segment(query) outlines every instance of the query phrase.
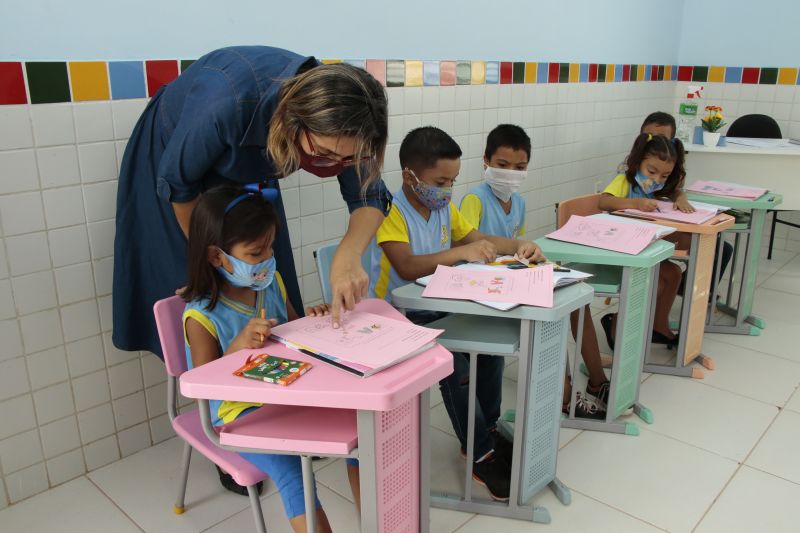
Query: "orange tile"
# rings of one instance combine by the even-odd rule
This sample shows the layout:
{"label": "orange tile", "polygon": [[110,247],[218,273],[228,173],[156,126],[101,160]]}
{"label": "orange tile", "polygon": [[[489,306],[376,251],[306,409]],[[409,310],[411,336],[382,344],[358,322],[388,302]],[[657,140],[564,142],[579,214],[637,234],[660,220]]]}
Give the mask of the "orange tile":
{"label": "orange tile", "polygon": [[580,64],[570,63],[569,68],[569,83],[578,83],[580,76]]}
{"label": "orange tile", "polygon": [[423,62],[420,60],[407,60],[405,63],[405,86],[423,86]]}
{"label": "orange tile", "polygon": [[72,91],[72,101],[105,100],[110,99],[109,83],[106,62],[102,61],[93,61],[91,62],[71,62],[68,64]]}
{"label": "orange tile", "polygon": [[607,64],[606,71],[606,77],[605,81],[608,82],[614,82],[615,80],[615,65],[613,64]]}
{"label": "orange tile", "polygon": [[721,66],[711,66],[709,68],[707,82],[724,82],[725,71],[725,67]]}
{"label": "orange tile", "polygon": [[665,65],[664,68],[664,78],[662,78],[666,81],[671,80],[671,74],[672,66],[670,65]]}
{"label": "orange tile", "polygon": [[798,68],[779,68],[778,84],[787,85],[795,85],[798,77]]}
{"label": "orange tile", "polygon": [[527,62],[525,66],[525,74],[524,83],[528,84],[532,83],[536,83],[537,75],[537,63],[533,62]]}
{"label": "orange tile", "polygon": [[486,83],[486,65],[485,61],[471,61],[471,84],[476,85],[481,85]]}

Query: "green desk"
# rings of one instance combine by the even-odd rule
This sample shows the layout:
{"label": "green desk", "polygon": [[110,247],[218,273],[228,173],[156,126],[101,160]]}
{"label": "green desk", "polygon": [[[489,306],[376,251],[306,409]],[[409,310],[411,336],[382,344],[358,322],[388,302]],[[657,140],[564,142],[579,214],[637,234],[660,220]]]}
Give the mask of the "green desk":
{"label": "green desk", "polygon": [[[569,319],[571,312],[581,309],[592,301],[594,291],[584,282],[555,291],[553,308],[522,306],[504,312],[470,301],[422,297],[423,287],[412,283],[392,291],[392,303],[397,308],[448,312],[452,315],[427,325],[446,329],[439,341],[446,346],[459,343],[458,351],[479,352],[490,344],[494,346],[491,352],[518,358],[518,381],[512,455],[510,495],[508,503],[471,498],[472,477],[466,480],[463,496],[431,492],[431,506],[543,523],[551,521],[546,508],[527,504],[530,498],[548,485],[563,504],[570,504],[571,492],[556,478],[556,469],[567,341],[570,333]],[[472,439],[474,428],[474,407],[475,365],[470,364],[470,407],[467,455],[472,456]],[[445,344],[449,333],[454,343]],[[454,326],[450,329],[443,321],[449,321]]]}
{"label": "green desk", "polygon": [[[754,200],[727,197],[691,192],[687,192],[688,199],[715,204],[738,210],[749,211],[749,219],[736,224],[724,233],[734,233],[734,250],[730,271],[730,280],[724,301],[717,302],[717,308],[722,312],[735,318],[734,325],[717,325],[711,324],[712,313],[708,313],[705,332],[751,335],[760,335],[760,330],[766,327],[766,321],[751,314],[757,277],[762,237],[767,211],[774,209],[782,202],[782,196],[769,192]],[[739,252],[743,235],[745,250],[738,289],[736,281],[739,268]],[[720,264],[716,263],[714,267],[713,287],[718,287],[720,275]],[[722,240],[719,241],[717,257],[721,256]],[[716,299],[711,298],[712,305]]]}
{"label": "green desk", "polygon": [[[619,294],[619,309],[616,324],[615,344],[606,421],[587,420],[574,417],[574,407],[578,387],[573,387],[572,407],[568,418],[562,421],[562,427],[605,431],[635,435],[639,434],[639,427],[631,422],[618,422],[618,418],[631,406],[638,416],[647,423],[653,423],[653,413],[638,401],[639,397],[640,376],[648,350],[654,314],[654,306],[658,280],[659,264],[674,254],[674,244],[659,239],[637,255],[633,255],[554,240],[543,237],[536,241],[548,259],[568,263],[577,269],[599,274],[588,281],[595,287],[597,294]],[[580,349],[582,341],[582,320],[580,320],[572,368],[574,373],[580,363]]]}

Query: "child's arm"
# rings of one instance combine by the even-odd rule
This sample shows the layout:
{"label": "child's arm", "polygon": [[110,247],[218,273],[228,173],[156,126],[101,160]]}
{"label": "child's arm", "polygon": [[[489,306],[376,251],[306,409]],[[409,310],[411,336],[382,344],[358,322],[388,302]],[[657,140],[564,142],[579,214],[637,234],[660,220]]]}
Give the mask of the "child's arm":
{"label": "child's arm", "polygon": [[208,330],[197,321],[191,318],[187,318],[185,324],[185,329],[188,343],[191,348],[192,363],[195,368],[219,358],[221,354],[217,340]]}
{"label": "child's arm", "polygon": [[674,204],[674,208],[682,212],[686,213],[690,213],[695,212],[695,208],[691,204],[688,199],[684,191],[678,190],[675,194]]}
{"label": "child's arm", "polygon": [[641,198],[621,198],[608,193],[602,193],[599,199],[598,206],[601,211],[614,211],[626,209],[638,209],[642,211],[654,211],[657,207],[657,201],[653,199]]}
{"label": "child's arm", "polygon": [[472,230],[460,241],[453,244],[457,246],[469,245],[476,242],[487,241],[494,245],[498,252],[503,255],[517,255],[523,258],[529,259],[533,262],[544,262],[546,259],[537,245],[533,242],[507,238],[493,235],[484,234],[477,230]]}
{"label": "child's arm", "polygon": [[486,240],[456,247],[438,253],[423,255],[414,255],[409,243],[398,241],[387,241],[380,244],[390,263],[401,278],[408,281],[412,281],[418,278],[432,274],[439,264],[450,266],[460,261],[488,262],[493,261],[496,256],[496,247]]}

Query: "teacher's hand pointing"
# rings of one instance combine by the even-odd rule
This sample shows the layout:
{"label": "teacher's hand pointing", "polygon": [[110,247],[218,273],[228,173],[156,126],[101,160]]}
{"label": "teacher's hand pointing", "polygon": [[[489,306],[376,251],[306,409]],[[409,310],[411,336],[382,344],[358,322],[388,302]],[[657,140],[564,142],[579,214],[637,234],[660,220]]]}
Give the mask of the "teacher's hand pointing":
{"label": "teacher's hand pointing", "polygon": [[352,310],[357,303],[367,294],[369,283],[368,275],[363,269],[360,256],[356,253],[345,253],[345,249],[335,255],[331,269],[330,278],[332,293],[332,301],[331,310],[333,327],[338,328],[341,323],[341,317],[345,310]]}

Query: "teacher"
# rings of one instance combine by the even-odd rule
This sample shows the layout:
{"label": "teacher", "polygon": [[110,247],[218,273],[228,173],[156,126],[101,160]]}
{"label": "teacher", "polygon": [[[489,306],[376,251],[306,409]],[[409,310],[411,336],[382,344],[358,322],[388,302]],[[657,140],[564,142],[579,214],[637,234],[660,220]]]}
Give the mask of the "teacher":
{"label": "teacher", "polygon": [[343,309],[351,309],[366,292],[369,280],[361,265],[361,256],[388,211],[392,200],[379,175],[387,140],[387,102],[384,87],[365,71],[345,63],[322,65],[316,59],[273,47],[246,46],[215,50],[196,61],[174,81],[160,89],[150,101],[136,125],[127,144],[120,171],[117,201],[113,294],[113,343],[122,350],[150,350],[163,358],[153,316],[153,303],[172,294],[186,283],[186,237],[192,211],[204,190],[223,183],[257,184],[278,190],[276,205],[282,226],[274,245],[276,259],[294,309],[303,310],[278,180],[301,168],[321,178],[338,176],[341,193],[351,213],[349,225],[333,260],[330,275],[334,324],[338,324]]}

